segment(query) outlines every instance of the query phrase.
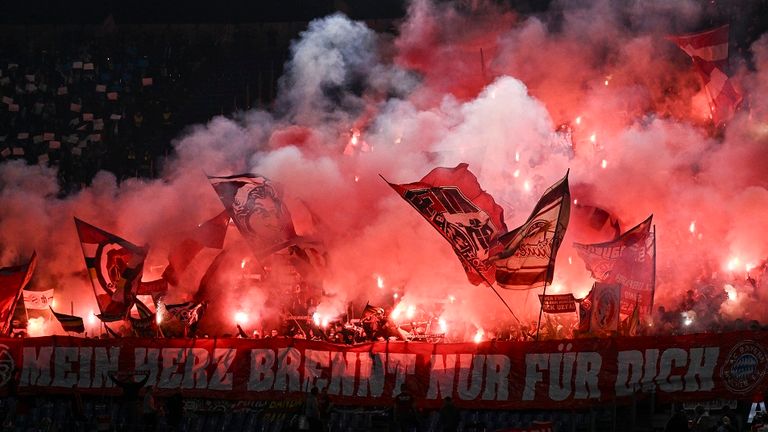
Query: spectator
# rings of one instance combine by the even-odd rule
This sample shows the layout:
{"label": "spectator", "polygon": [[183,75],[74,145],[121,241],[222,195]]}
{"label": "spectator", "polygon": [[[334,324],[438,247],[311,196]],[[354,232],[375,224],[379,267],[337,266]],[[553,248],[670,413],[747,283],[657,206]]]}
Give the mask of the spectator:
{"label": "spectator", "polygon": [[439,418],[440,425],[443,432],[457,432],[459,427],[460,419],[459,412],[452,402],[452,397],[445,397],[442,408],[440,409]]}

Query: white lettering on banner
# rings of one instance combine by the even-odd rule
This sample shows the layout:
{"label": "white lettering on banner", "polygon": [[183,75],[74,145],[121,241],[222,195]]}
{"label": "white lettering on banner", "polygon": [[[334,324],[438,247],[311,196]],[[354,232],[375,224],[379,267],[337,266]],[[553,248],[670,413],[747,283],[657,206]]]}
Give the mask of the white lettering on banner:
{"label": "white lettering on banner", "polygon": [[485,355],[459,354],[459,377],[457,385],[457,393],[460,400],[475,400],[479,395],[482,387],[482,383],[485,360]]}
{"label": "white lettering on banner", "polygon": [[482,397],[483,400],[507,400],[509,389],[509,374],[511,367],[510,359],[505,355],[486,355],[486,367],[485,390]]}
{"label": "white lettering on banner", "polygon": [[[525,386],[523,392],[523,400],[536,400],[536,387],[539,382],[544,382],[543,371],[548,371],[549,393],[549,398],[556,401],[566,400],[572,393],[574,399],[600,398],[600,391],[598,385],[598,378],[602,363],[602,358],[599,353],[591,352],[581,352],[577,353],[541,353],[527,354],[525,358],[526,368]],[[565,351],[570,350],[571,346],[566,346]],[[561,343],[560,350],[564,349]],[[574,375],[574,362],[576,366]]]}
{"label": "white lettering on banner", "polygon": [[269,349],[252,349],[250,357],[251,358],[250,367],[250,375],[247,387],[248,391],[265,391],[271,389],[275,381],[275,374],[272,370],[275,360],[275,354],[273,350]]}
{"label": "white lettering on banner", "polygon": [[393,397],[399,394],[400,388],[405,381],[407,375],[411,375],[415,373],[416,359],[416,354],[389,353],[387,357],[387,373],[395,373],[395,381],[392,394]]}
{"label": "white lettering on banner", "polygon": [[[24,347],[20,386],[49,386],[70,388],[76,386],[80,388],[106,388],[114,386],[108,377],[109,373],[118,371],[119,347],[110,347],[108,352],[106,347],[40,347],[39,351],[34,347]],[[93,367],[90,365],[93,359]]]}
{"label": "white lettering on banner", "polygon": [[51,382],[51,368],[50,364],[53,352],[53,347],[41,347],[38,353],[35,347],[23,347],[22,373],[20,383],[21,386],[48,386]]}
{"label": "white lettering on banner", "polygon": [[235,348],[218,348],[214,350],[214,361],[216,364],[216,368],[212,376],[208,387],[213,390],[231,390],[233,385],[233,372],[228,372],[234,361],[237,351]]}
{"label": "white lettering on banner", "polygon": [[331,360],[331,378],[328,393],[334,395],[352,396],[354,393],[354,387],[356,374],[357,354],[352,352],[339,352],[332,353]]}
{"label": "white lettering on banner", "polygon": [[381,353],[367,352],[369,353],[362,353],[358,356],[359,364],[359,376],[357,396],[368,397],[380,397],[383,392],[385,373],[384,361],[383,358],[385,354]]}
{"label": "white lettering on banner", "polygon": [[158,348],[136,348],[134,351],[135,365],[134,369],[138,372],[146,372],[149,374],[148,378],[147,385],[155,385],[157,382],[159,369],[158,367],[160,351]]}
{"label": "white lettering on banner", "polygon": [[114,387],[114,383],[109,378],[109,374],[118,372],[119,368],[119,363],[120,347],[113,347],[109,347],[109,353],[106,347],[94,347],[95,360],[94,377],[92,386],[95,388],[109,388]]}
{"label": "white lettering on banner", "polygon": [[453,383],[455,378],[457,354],[437,354],[431,356],[430,365],[430,382],[426,397],[428,399],[433,399],[442,398],[448,396],[452,396],[453,392]]}
{"label": "white lettering on banner", "polygon": [[713,376],[719,354],[719,347],[707,347],[705,348],[692,348],[690,351],[690,362],[688,368],[688,372],[685,376],[685,392],[704,391],[711,391],[714,387]]}
{"label": "white lettering on banner", "polygon": [[319,391],[326,387],[328,380],[320,378],[323,372],[321,368],[325,368],[329,367],[330,361],[330,353],[327,351],[320,351],[305,349],[304,370],[304,382],[303,391],[309,391],[315,386],[317,386]]}
{"label": "white lettering on banner", "polygon": [[58,387],[70,388],[77,384],[78,380],[77,372],[73,371],[72,364],[78,360],[78,347],[56,347],[54,357],[54,378],[51,386]]}
{"label": "white lettering on banner", "polygon": [[602,364],[602,358],[599,353],[593,352],[579,352],[577,355],[577,364],[574,389],[574,399],[583,399],[594,398],[599,399],[601,394],[598,386],[599,378],[599,374]]}
{"label": "white lettering on banner", "polygon": [[187,389],[197,388],[200,389],[206,389],[208,385],[208,379],[206,369],[210,360],[209,350],[202,348],[190,348],[186,350],[186,359],[184,371],[184,377],[182,383],[182,388]]}
{"label": "white lettering on banner", "polygon": [[79,354],[79,379],[77,387],[85,389],[91,387],[91,361],[93,354],[93,348],[89,347],[81,347]]}
{"label": "white lettering on banner", "polygon": [[672,371],[673,367],[683,367],[687,362],[687,352],[679,348],[671,348],[664,351],[661,356],[659,370],[659,374],[656,380],[661,391],[668,392],[675,392],[684,389],[681,375],[672,375]]}
{"label": "white lettering on banner", "polygon": [[301,352],[294,348],[281,348],[278,352],[278,369],[275,375],[274,389],[282,391],[299,391],[301,384],[298,368],[301,362]]}
{"label": "white lettering on banner", "polygon": [[563,401],[570,397],[573,390],[572,381],[574,365],[576,358],[576,353],[571,352],[567,353],[558,353],[550,355],[550,372],[555,379],[550,379],[549,392],[549,398],[555,401]]}
{"label": "white lettering on banner", "polygon": [[[687,392],[708,391],[714,388],[713,376],[719,354],[719,347],[690,348],[690,353],[682,349],[676,348],[671,348],[664,351],[661,356],[660,369],[657,374],[656,366],[659,355],[659,349],[647,349],[644,354],[638,350],[622,351],[617,354],[617,375],[615,387],[617,396],[627,396],[639,390],[641,386],[646,390],[652,390],[656,387],[665,392],[672,392],[683,391]],[[673,375],[673,368],[688,367],[684,375]]]}
{"label": "white lettering on banner", "polygon": [[617,396],[626,396],[631,394],[638,390],[640,382],[643,377],[643,355],[640,351],[634,350],[622,351],[617,354],[617,374],[615,386],[615,391]]}
{"label": "white lettering on banner", "polygon": [[157,385],[158,388],[169,389],[176,389],[180,387],[183,377],[183,373],[179,370],[179,366],[185,363],[186,350],[182,348],[161,348],[162,367]]}

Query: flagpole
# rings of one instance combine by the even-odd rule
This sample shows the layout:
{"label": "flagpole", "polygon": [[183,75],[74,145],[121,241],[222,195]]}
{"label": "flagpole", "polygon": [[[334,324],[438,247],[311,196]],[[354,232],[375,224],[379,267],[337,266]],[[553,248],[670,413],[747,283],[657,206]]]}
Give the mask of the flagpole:
{"label": "flagpole", "polygon": [[649,314],[652,318],[653,314],[653,307],[655,294],[656,280],[656,227],[654,223],[653,228],[653,255],[652,278],[652,289],[650,303],[650,309]]}
{"label": "flagpole", "polygon": [[[557,241],[558,233],[558,229],[560,226],[560,221],[562,217],[563,209],[567,207],[568,209],[568,217],[570,217],[570,204],[571,197],[567,181],[570,170],[569,168],[565,176],[565,180],[568,193],[561,197],[561,201],[555,228],[553,240],[553,246],[550,253],[555,255],[560,245],[554,243]],[[536,341],[539,341],[541,321],[543,313],[544,297],[546,294],[546,290],[547,286],[554,276],[554,264],[555,256],[550,256],[550,261],[547,267],[547,277],[544,284],[542,296],[543,296],[540,302],[540,313],[538,319],[536,337]],[[560,240],[561,244],[565,234],[563,231],[563,236]],[[567,205],[563,202],[567,199]]]}
{"label": "flagpole", "polygon": [[548,284],[545,282],[543,291],[542,296],[543,296],[541,301],[540,312],[538,319],[536,337],[537,342],[539,340],[540,328],[543,312],[544,298],[546,295],[546,289]]}

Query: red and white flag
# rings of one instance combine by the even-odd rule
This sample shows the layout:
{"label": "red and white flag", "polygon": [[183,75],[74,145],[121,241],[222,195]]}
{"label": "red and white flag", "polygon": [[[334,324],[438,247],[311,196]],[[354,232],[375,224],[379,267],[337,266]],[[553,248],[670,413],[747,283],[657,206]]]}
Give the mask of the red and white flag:
{"label": "red and white flag", "polygon": [[0,324],[2,327],[0,334],[7,335],[9,331],[15,308],[24,288],[29,282],[36,266],[37,256],[34,252],[27,264],[0,268]]}
{"label": "red and white flag", "polygon": [[115,320],[124,318],[134,303],[143,272],[143,266],[147,253],[147,248],[137,246],[115,235],[75,218],[75,222],[86,264],[100,311],[103,320]]}
{"label": "red and white flag", "polygon": [[529,289],[539,287],[552,282],[556,255],[568,225],[570,212],[570,193],[568,183],[568,174],[548,189],[539,200],[531,215],[523,225],[498,238],[503,251],[492,258],[496,267],[496,281],[500,287],[508,289]]}
{"label": "red and white flag", "polygon": [[729,24],[714,29],[698,33],[667,37],[690,56],[697,71],[702,79],[710,107],[711,116],[715,125],[719,125],[730,120],[742,101],[742,96],[733,85],[726,73],[728,64]]}
{"label": "red and white flag", "polygon": [[192,232],[188,233],[182,241],[172,247],[168,255],[168,259],[169,263],[163,274],[163,279],[172,285],[177,285],[180,277],[202,249],[206,247],[220,250],[223,246],[230,217],[228,212],[224,209],[221,213],[197,226]]}
{"label": "red and white flag", "polygon": [[476,285],[486,282],[490,284],[494,283],[496,270],[490,259],[491,249],[496,243],[498,238],[507,231],[503,215],[503,209],[494,201],[493,197],[481,188],[477,179],[468,169],[468,164],[462,163],[453,168],[438,167],[434,169],[418,182],[406,184],[388,184],[438,231],[451,245],[462,264],[470,282]]}

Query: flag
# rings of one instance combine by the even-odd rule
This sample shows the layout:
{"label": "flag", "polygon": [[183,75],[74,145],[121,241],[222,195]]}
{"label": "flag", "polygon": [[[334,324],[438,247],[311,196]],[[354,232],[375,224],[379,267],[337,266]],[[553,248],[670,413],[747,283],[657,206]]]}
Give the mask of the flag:
{"label": "flag", "polygon": [[500,287],[508,289],[530,289],[550,283],[553,279],[555,258],[569,222],[570,206],[570,195],[567,175],[548,189],[539,200],[530,216],[524,224],[498,238],[503,251],[493,257],[496,268],[496,280]]}
{"label": "flag", "polygon": [[185,303],[177,304],[165,305],[165,309],[167,313],[176,318],[187,327],[191,326],[201,319],[202,312],[204,311],[204,303],[184,302]]}
{"label": "flag", "polygon": [[148,309],[138,308],[139,316],[136,318],[132,316],[128,317],[130,322],[132,330],[137,337],[157,337],[157,329],[156,312],[152,313]]}
{"label": "flag", "polygon": [[140,281],[137,288],[136,295],[150,295],[155,301],[166,294],[168,290],[168,282],[164,279],[161,278],[156,280],[144,282],[145,281]]}
{"label": "flag", "polygon": [[245,237],[255,254],[257,259],[261,259],[289,246],[294,242],[296,235],[290,213],[283,202],[276,186],[268,179],[259,175],[249,173],[224,177],[208,177],[212,185],[241,234]]}
{"label": "flag", "polygon": [[577,329],[580,333],[584,334],[588,334],[590,331],[590,325],[592,317],[593,305],[593,290],[590,290],[587,296],[577,301],[579,308],[579,321]]}
{"label": "flag", "polygon": [[640,328],[640,319],[639,304],[636,303],[633,309],[631,314],[622,322],[622,327],[624,331],[627,336],[638,336]]}
{"label": "flag", "polygon": [[571,237],[579,241],[593,243],[614,240],[621,234],[619,219],[609,211],[597,206],[580,204],[574,203],[571,212],[568,231]]}
{"label": "flag", "polygon": [[6,336],[10,329],[13,316],[18,301],[22,294],[23,289],[29,282],[35,269],[37,261],[37,256],[35,251],[26,264],[0,268],[0,325],[2,325],[1,334]]}
{"label": "flag", "polygon": [[186,269],[201,250],[206,247],[217,249],[222,249],[230,217],[226,209],[216,216],[202,223],[191,232],[186,235],[185,239],[178,244],[174,245],[169,252],[168,259],[169,263],[163,274],[163,279],[172,285],[177,285],[179,281],[179,276]]}
{"label": "flag", "polygon": [[83,319],[81,317],[59,313],[55,312],[52,308],[50,310],[66,332],[70,332],[83,333],[85,330]]}
{"label": "flag", "polygon": [[742,97],[726,74],[728,59],[729,25],[725,25],[714,29],[694,34],[667,37],[690,56],[696,69],[704,84],[704,89],[709,102],[712,120],[716,126],[726,122],[732,118],[736,110],[742,101]]}
{"label": "flag", "polygon": [[42,290],[33,290],[25,289],[22,294],[23,296],[23,303],[25,307],[27,316],[31,318],[49,317],[49,306],[52,305],[54,293],[54,289]]}
{"label": "flag", "polygon": [[125,317],[135,301],[135,296],[142,277],[144,260],[147,254],[146,248],[137,246],[121,238],[75,218],[75,222],[87,268],[101,314],[98,316],[103,320],[108,319],[114,321],[117,316]]}
{"label": "flag", "polygon": [[373,316],[377,317],[384,316],[385,312],[384,308],[379,307],[366,303],[366,305],[362,312],[362,318],[364,319]]}
{"label": "flag", "polygon": [[614,241],[589,245],[574,243],[574,247],[594,279],[600,282],[614,284],[620,284],[622,288],[621,313],[625,315],[631,314],[635,304],[639,303],[641,316],[649,316],[652,311],[654,284],[655,239],[650,229],[652,225],[652,215],[645,220],[622,235]]}
{"label": "flag", "polygon": [[570,294],[544,295],[539,295],[539,299],[542,305],[542,311],[545,313],[559,314],[560,313],[571,313],[576,312],[576,304],[573,294],[569,293]]}
{"label": "flag", "polygon": [[618,284],[607,284],[596,282],[593,287],[592,292],[592,310],[590,314],[590,332],[598,335],[618,331],[619,317],[619,311],[621,295],[621,286]]}
{"label": "flag", "polygon": [[496,273],[493,263],[489,260],[492,248],[500,236],[507,231],[503,215],[503,209],[494,201],[493,197],[481,188],[476,177],[468,169],[468,164],[462,163],[453,168],[438,167],[434,169],[418,182],[406,184],[388,184],[438,231],[451,245],[462,264],[470,282],[476,285],[486,282],[492,285]]}

